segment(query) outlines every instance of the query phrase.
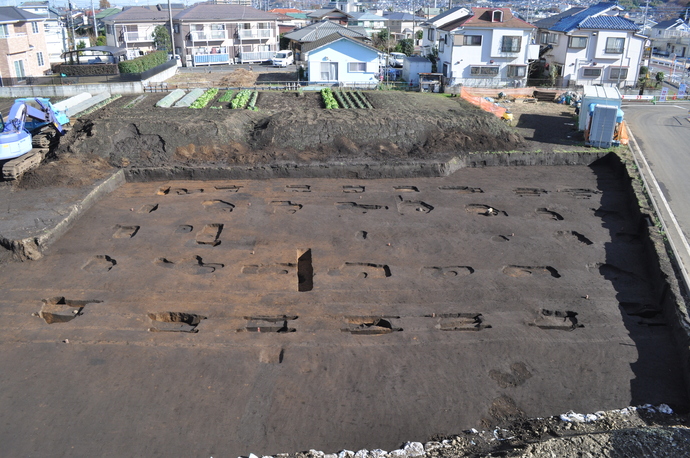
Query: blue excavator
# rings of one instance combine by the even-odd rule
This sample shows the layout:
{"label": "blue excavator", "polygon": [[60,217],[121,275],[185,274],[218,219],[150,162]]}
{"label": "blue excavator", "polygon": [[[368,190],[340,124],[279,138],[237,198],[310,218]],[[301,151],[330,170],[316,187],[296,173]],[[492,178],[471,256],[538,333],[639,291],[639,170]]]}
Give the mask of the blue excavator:
{"label": "blue excavator", "polygon": [[60,136],[66,133],[67,127],[70,121],[65,113],[54,108],[48,98],[22,98],[16,99],[6,120],[3,120],[1,114],[2,128],[0,135],[0,160],[3,164],[2,170],[4,180],[15,180],[26,171],[39,165],[45,157],[51,145],[55,143]]}

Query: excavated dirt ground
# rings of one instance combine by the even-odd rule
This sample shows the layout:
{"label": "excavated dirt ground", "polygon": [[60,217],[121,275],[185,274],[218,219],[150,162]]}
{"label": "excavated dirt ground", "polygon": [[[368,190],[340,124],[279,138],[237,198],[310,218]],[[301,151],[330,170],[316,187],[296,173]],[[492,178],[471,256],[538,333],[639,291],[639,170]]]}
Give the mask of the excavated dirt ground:
{"label": "excavated dirt ground", "polygon": [[[684,440],[685,430],[624,431],[628,420],[612,417],[589,428],[533,419],[570,411],[589,412],[632,405],[665,403],[683,414],[689,406],[678,354],[658,305],[665,286],[653,282],[647,269],[652,261],[642,242],[646,230],[629,192],[629,180],[606,160],[591,166],[462,169],[448,177],[380,180],[330,179],[129,183],[95,205],[39,261],[1,264],[0,333],[0,404],[12,417],[0,429],[6,455],[99,456],[232,456],[318,450],[398,449],[405,441],[449,440],[456,449],[427,456],[480,456],[492,450],[507,456],[575,456],[569,452],[603,455],[603,444],[612,444],[610,456],[628,456],[630,442],[656,454]],[[80,185],[106,176],[117,167],[158,167],[364,161],[438,161],[477,151],[580,151],[568,108],[553,104],[514,104],[518,128],[512,129],[456,98],[383,92],[367,93],[374,110],[324,110],[315,94],[261,93],[257,112],[207,108],[203,110],[154,108],[159,94],[123,98],[79,120],[52,160],[11,186],[13,191]],[[686,417],[644,417],[630,426],[687,424]],[[454,436],[469,428],[493,430],[500,424],[499,438]],[[561,445],[529,443],[569,435]]]}
{"label": "excavated dirt ground", "polygon": [[10,456],[41,455],[59,450],[71,456],[134,455],[234,456],[307,450],[396,449],[405,441],[447,437],[473,427],[481,429],[527,417],[543,417],[573,410],[583,413],[632,405],[665,403],[682,413],[688,406],[678,355],[658,307],[659,287],[649,280],[639,215],[628,212],[628,183],[605,162],[591,166],[462,169],[448,177],[381,180],[326,179],[128,183],[95,205],[38,261],[0,265],[5,291],[0,299],[2,363],[0,402],[13,416],[2,429],[3,449]]}

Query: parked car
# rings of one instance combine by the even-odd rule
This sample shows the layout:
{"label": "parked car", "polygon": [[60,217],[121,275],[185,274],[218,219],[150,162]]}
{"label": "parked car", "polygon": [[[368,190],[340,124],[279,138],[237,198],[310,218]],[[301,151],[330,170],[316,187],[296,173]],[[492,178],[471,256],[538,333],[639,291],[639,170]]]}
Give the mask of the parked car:
{"label": "parked car", "polygon": [[398,68],[402,68],[403,66],[404,61],[407,56],[403,53],[395,52],[391,52],[389,58],[389,65],[392,67]]}
{"label": "parked car", "polygon": [[294,63],[294,56],[292,51],[288,50],[282,50],[277,52],[272,61],[272,66],[282,67],[286,67]]}

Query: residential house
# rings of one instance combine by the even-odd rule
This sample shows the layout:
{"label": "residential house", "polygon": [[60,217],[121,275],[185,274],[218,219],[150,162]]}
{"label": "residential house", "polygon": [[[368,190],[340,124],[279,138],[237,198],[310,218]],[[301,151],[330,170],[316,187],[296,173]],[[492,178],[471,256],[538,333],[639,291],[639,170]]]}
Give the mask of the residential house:
{"label": "residential house", "polygon": [[[157,26],[166,26],[169,32],[169,23],[170,15],[166,4],[146,7],[135,6],[123,9],[120,13],[109,16],[103,19],[106,31],[106,46],[125,48],[127,52],[127,58],[132,59],[156,50],[153,33]],[[179,12],[183,8],[183,4],[172,4],[172,14]]]}
{"label": "residential house", "polygon": [[96,13],[97,30],[100,32],[105,31],[105,27],[104,20],[112,15],[119,14],[122,10],[118,8],[108,8],[100,10]]}
{"label": "residential house", "polygon": [[384,29],[388,28],[388,18],[369,12],[353,12],[348,14],[352,17],[348,21],[348,27],[362,27],[370,37]]}
{"label": "residential house", "polygon": [[19,8],[44,18],[43,25],[45,35],[48,59],[49,63],[58,63],[62,61],[61,57],[62,53],[68,50],[68,33],[65,21],[59,11],[54,8],[50,7],[48,1],[32,1],[22,3]]}
{"label": "residential house", "polygon": [[641,27],[621,15],[622,9],[616,3],[603,2],[584,8],[573,8],[557,15],[537,22],[539,42],[541,46],[539,68],[542,76],[551,76],[559,86],[583,85],[632,86],[636,83],[646,38],[638,33]]}
{"label": "residential house", "polygon": [[468,8],[455,7],[431,19],[423,24],[424,35],[422,44],[423,56],[438,52],[437,71],[444,74],[444,85],[451,86],[461,84],[469,86],[485,86],[489,87],[506,86],[517,87],[526,85],[529,62],[538,58],[538,45],[532,45],[532,35],[536,27],[515,16],[509,8]]}
{"label": "residential house", "polygon": [[45,17],[34,14],[15,7],[0,7],[0,78],[15,78],[22,80],[28,76],[42,76],[50,69],[44,26]]}
{"label": "residential house", "polygon": [[690,55],[690,25],[684,20],[679,18],[674,20],[662,21],[653,26],[650,30],[651,45],[654,52],[668,56],[675,53],[677,57],[685,57]]}
{"label": "residential house", "polygon": [[323,8],[307,13],[307,18],[313,23],[320,22],[326,20],[338,23],[342,25],[347,25],[352,18],[351,14],[341,10],[337,8]]}
{"label": "residential house", "polygon": [[443,10],[442,8],[423,7],[414,12],[415,15],[427,19],[433,18],[442,14]]}
{"label": "residential house", "polygon": [[283,34],[291,32],[296,29],[308,25],[310,22],[307,17],[307,13],[295,8],[275,8],[267,11],[271,13],[282,15],[285,19],[280,20],[278,25],[279,29],[279,34]]}
{"label": "residential house", "polygon": [[305,45],[335,34],[340,34],[364,42],[368,41],[368,37],[365,30],[358,28],[348,28],[337,23],[325,20],[302,28],[286,34],[282,37],[289,41],[289,48],[295,53],[295,61],[301,61],[306,60],[302,54]]}
{"label": "residential house", "polygon": [[283,15],[266,12],[250,7],[228,4],[197,4],[173,16],[174,30],[175,53],[181,56],[183,65],[190,66],[218,64],[226,64],[236,62],[258,62],[270,60],[279,49],[279,22],[285,19]]}
{"label": "residential house", "polygon": [[310,83],[324,83],[337,84],[343,86],[374,86],[379,83],[379,59],[380,53],[376,48],[342,33],[338,32],[331,35],[307,44],[302,49],[306,60]]}
{"label": "residential house", "polygon": [[403,12],[384,12],[384,17],[388,18],[388,28],[391,34],[397,38],[395,39],[407,39],[414,38],[414,34],[421,29],[421,24],[426,21],[426,18],[409,13]]}

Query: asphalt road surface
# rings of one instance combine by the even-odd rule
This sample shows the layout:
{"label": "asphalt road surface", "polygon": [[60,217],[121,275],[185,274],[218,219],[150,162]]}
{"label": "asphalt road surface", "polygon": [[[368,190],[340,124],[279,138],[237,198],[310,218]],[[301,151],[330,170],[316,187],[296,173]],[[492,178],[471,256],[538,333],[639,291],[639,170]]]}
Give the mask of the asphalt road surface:
{"label": "asphalt road surface", "polygon": [[[690,154],[690,103],[654,105],[641,105],[631,104],[624,106],[625,118],[632,130],[640,149],[646,160],[673,215],[663,216],[671,232],[676,220],[685,240],[675,239],[675,246],[682,251],[681,257],[687,270],[690,266],[687,240],[690,233]],[[662,200],[656,200],[664,215],[666,206]]]}

